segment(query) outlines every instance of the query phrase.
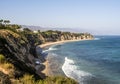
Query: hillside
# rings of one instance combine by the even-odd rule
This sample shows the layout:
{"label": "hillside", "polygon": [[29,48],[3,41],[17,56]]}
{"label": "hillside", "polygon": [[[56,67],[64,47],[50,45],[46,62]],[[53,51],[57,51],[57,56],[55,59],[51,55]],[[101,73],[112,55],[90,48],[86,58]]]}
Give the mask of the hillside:
{"label": "hillside", "polygon": [[[15,84],[29,84],[24,82],[29,80],[35,83],[28,83],[31,84],[35,84],[36,82],[36,81],[40,80],[37,84],[44,84],[42,83],[40,83],[41,80],[42,82],[47,81],[52,81],[54,78],[57,82],[57,80],[55,77],[51,78],[46,78],[46,76],[42,73],[40,72],[44,69],[44,65],[40,64],[39,67],[41,69],[38,69],[36,68],[35,59],[39,59],[42,63],[43,62],[46,60],[41,56],[38,57],[36,54],[36,46],[47,42],[53,42],[65,40],[82,39],[87,39],[92,38],[94,37],[90,34],[86,33],[74,33],[57,31],[53,31],[51,30],[42,32],[38,31],[39,32],[35,33],[29,29],[27,28],[26,28],[21,31],[20,28],[22,28],[18,25],[0,24],[0,72],[1,78],[0,76],[1,83],[8,84],[14,83]],[[72,81],[71,84],[75,84],[77,83],[73,80],[65,77],[57,77],[57,78],[65,81],[66,83]],[[29,79],[23,79],[27,77]],[[48,84],[49,83],[44,83],[46,84]],[[21,83],[19,82],[22,81]],[[54,84],[56,84],[55,82]],[[9,81],[6,81],[7,80]]]}
{"label": "hillside", "polygon": [[[46,27],[36,26],[22,25],[21,24],[22,28],[29,28],[31,30],[35,31],[39,30],[44,31],[52,30],[56,31],[57,29],[57,31],[68,32],[72,32],[76,33],[83,32],[88,32],[92,33],[96,32],[93,30],[80,28],[65,28],[55,27],[57,28],[51,27]],[[93,32],[93,31],[94,31],[94,32]]]}

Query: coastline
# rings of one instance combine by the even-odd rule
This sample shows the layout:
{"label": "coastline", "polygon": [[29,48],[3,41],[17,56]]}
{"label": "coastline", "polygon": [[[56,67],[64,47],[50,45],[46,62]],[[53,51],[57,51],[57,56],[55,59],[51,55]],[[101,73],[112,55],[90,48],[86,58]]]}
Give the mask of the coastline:
{"label": "coastline", "polygon": [[[69,42],[82,41],[89,40],[93,40],[93,38],[89,38],[91,39],[86,39],[72,40],[67,40],[54,42],[48,42],[44,44],[39,45],[39,47],[43,49],[44,48],[48,46],[55,45],[56,44],[60,44]],[[50,61],[48,57],[46,57],[46,61],[42,64],[45,66],[45,69],[41,72],[47,76],[50,76],[54,74],[53,72],[52,74],[52,72],[49,65]]]}
{"label": "coastline", "polygon": [[39,47],[43,48],[49,46],[57,44],[60,44],[69,42],[82,41],[89,40],[93,40],[93,38],[89,38],[91,39],[85,39],[73,40],[67,40],[54,42],[47,42],[43,44],[39,45]]}

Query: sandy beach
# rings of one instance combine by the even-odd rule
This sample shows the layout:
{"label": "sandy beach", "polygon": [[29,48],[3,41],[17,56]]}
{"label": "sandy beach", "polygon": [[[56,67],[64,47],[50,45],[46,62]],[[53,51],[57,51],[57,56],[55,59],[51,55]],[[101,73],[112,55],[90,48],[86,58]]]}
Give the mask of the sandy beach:
{"label": "sandy beach", "polygon": [[93,40],[91,39],[80,39],[78,40],[67,40],[54,42],[47,42],[44,44],[38,45],[42,48],[52,45],[59,44],[60,44],[68,42],[80,41],[89,40]]}
{"label": "sandy beach", "polygon": [[[83,41],[86,40],[93,40],[91,39],[81,39],[83,40],[79,39],[81,40],[68,40],[62,41],[52,42],[48,42],[44,44],[40,45],[38,45],[42,48],[52,45],[65,43],[68,42]],[[47,76],[51,76],[53,74],[50,69],[49,63],[49,59],[47,57],[46,60],[43,64],[45,67],[45,69],[41,72],[43,73]]]}
{"label": "sandy beach", "polygon": [[42,72],[43,73],[47,76],[49,76],[49,70],[50,72],[48,64],[48,60],[46,58],[46,61],[42,64],[46,67],[45,68]]}

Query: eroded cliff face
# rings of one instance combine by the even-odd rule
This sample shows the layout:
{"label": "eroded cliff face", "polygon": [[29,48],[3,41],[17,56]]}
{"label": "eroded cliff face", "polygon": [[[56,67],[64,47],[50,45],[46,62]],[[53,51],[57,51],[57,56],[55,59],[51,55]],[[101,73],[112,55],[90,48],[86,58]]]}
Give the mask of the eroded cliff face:
{"label": "eroded cliff face", "polygon": [[41,41],[41,43],[52,42],[60,41],[69,40],[76,40],[89,39],[94,39],[94,38],[91,34],[87,33],[73,33],[67,32],[53,31],[45,31],[47,32],[43,32],[38,34],[39,38]]}
{"label": "eroded cliff face", "polygon": [[[5,56],[6,60],[13,64],[14,64],[16,71],[13,73],[15,73],[15,77],[19,77],[26,73],[32,74],[33,75],[37,77],[35,78],[40,78],[40,76],[37,72],[36,74],[35,64],[35,60],[33,60],[37,57],[32,54],[37,53],[35,52],[34,51],[36,50],[32,48],[36,47],[32,45],[31,45],[27,39],[28,38],[26,38],[23,36],[17,33],[13,32],[9,30],[2,30],[4,29],[0,30],[0,53],[1,53]],[[33,50],[34,50],[33,52],[32,50]]]}

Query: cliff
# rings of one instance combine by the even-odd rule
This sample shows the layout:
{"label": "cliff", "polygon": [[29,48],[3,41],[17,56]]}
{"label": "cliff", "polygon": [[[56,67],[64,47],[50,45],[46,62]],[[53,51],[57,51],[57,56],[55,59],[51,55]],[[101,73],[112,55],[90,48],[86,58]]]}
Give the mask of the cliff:
{"label": "cliff", "polygon": [[2,30],[4,29],[0,30],[0,53],[4,55],[7,61],[11,63],[15,66],[15,70],[16,69],[14,73],[15,77],[19,77],[26,73],[34,74],[38,79],[40,77],[39,74],[36,73],[35,64],[34,62],[35,56],[32,55],[35,53],[31,52],[31,48],[32,50],[34,46],[31,46],[28,40],[24,37],[19,34],[9,30]]}
{"label": "cliff", "polygon": [[52,42],[60,41],[69,40],[76,40],[89,39],[93,39],[94,38],[93,35],[92,35],[88,33],[77,33],[65,32],[57,31],[47,30],[49,31],[42,32],[38,32],[39,39],[41,40],[41,43]]}
{"label": "cliff", "polygon": [[[5,25],[0,25],[0,54],[2,54],[4,56],[7,63],[11,63],[11,67],[14,67],[14,71],[12,71],[12,79],[17,79],[21,77],[27,73],[33,75],[35,79],[42,79],[46,77],[45,75],[41,73],[41,69],[42,71],[44,68],[44,66],[42,64],[38,65],[37,66],[35,62],[37,58],[41,63],[45,61],[45,60],[42,55],[38,56],[37,57],[36,50],[36,46],[42,44],[42,43],[51,42],[66,40],[83,39],[93,39],[93,36],[91,34],[85,33],[79,33],[79,34],[67,32],[55,31],[50,30],[48,31],[43,32],[37,31],[39,32],[35,33],[27,28],[26,28],[22,31],[17,27],[16,26],[14,27],[10,25],[4,26]],[[1,72],[2,70],[4,74],[8,74],[7,75],[8,78],[9,73],[6,73],[4,71],[4,69],[0,69]],[[42,53],[41,49],[39,52],[40,53]],[[2,66],[2,61],[1,64]],[[0,79],[2,80],[1,77]],[[38,50],[38,47],[37,48]]]}

